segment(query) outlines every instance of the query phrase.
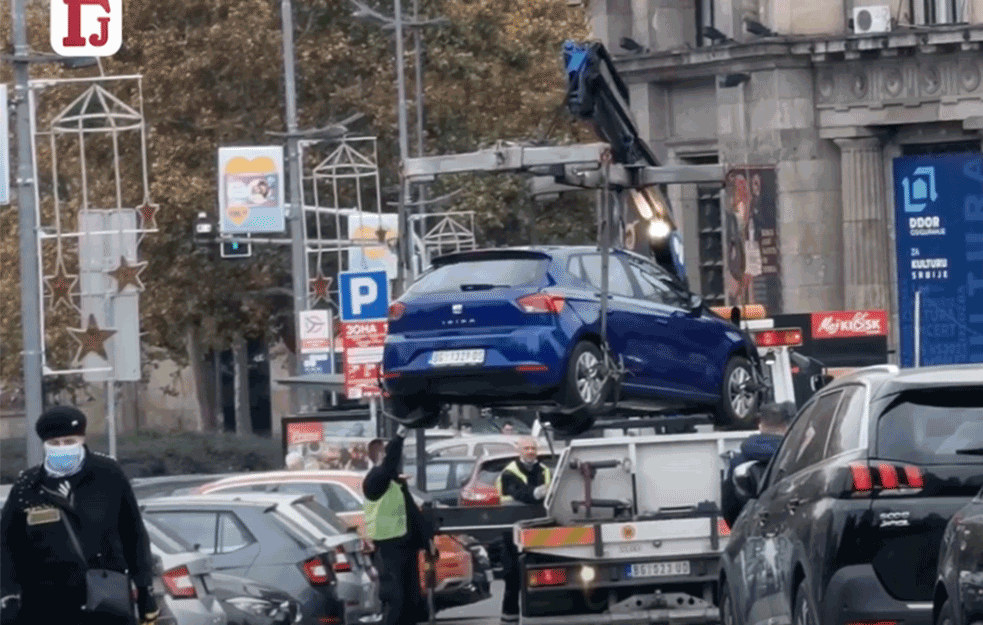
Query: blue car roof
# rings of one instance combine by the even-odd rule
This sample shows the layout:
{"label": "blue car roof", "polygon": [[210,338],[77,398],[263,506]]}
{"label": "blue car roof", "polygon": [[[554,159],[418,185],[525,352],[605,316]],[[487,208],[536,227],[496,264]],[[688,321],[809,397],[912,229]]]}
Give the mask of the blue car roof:
{"label": "blue car roof", "polygon": [[[521,258],[522,257],[533,258],[537,256],[543,256],[552,258],[563,257],[578,253],[597,252],[599,248],[595,245],[557,245],[553,246],[517,246],[493,248],[485,248],[463,252],[457,252],[441,256],[432,260],[432,265],[436,267],[472,258],[495,257],[500,255],[506,258],[510,256]],[[612,250],[612,252],[630,255],[634,254],[625,250]]]}

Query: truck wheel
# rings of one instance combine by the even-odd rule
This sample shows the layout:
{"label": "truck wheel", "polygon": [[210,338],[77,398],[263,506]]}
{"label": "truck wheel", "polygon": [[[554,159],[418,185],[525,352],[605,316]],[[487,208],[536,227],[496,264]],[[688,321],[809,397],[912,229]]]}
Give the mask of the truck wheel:
{"label": "truck wheel", "polygon": [[751,363],[744,357],[735,355],[730,358],[724,370],[720,393],[720,401],[716,409],[715,420],[716,425],[722,427],[735,426],[742,429],[747,428],[753,428],[759,400],[758,392],[754,384],[754,374]]}

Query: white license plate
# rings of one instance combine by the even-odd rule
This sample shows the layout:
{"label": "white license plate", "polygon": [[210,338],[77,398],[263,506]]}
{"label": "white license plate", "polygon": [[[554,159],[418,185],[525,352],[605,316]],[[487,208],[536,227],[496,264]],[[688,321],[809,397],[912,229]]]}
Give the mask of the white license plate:
{"label": "white license plate", "polygon": [[469,350],[456,350],[436,351],[432,353],[430,360],[431,366],[445,366],[478,365],[483,364],[485,359],[485,349],[471,349]]}
{"label": "white license plate", "polygon": [[628,565],[626,572],[629,578],[633,579],[638,578],[651,577],[682,576],[690,574],[690,561],[671,561],[669,562],[661,562],[637,564]]}

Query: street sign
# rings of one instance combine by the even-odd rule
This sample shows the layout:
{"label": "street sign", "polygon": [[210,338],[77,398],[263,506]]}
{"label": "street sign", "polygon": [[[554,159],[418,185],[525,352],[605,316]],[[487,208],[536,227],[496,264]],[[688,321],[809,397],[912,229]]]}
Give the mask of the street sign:
{"label": "street sign", "polygon": [[10,168],[8,139],[9,127],[7,88],[7,84],[0,84],[0,204],[10,204]]}
{"label": "street sign", "polygon": [[284,169],[283,148],[279,146],[263,146],[259,147],[242,147],[218,148],[218,160],[219,230],[223,234],[279,233],[285,231]]}
{"label": "street sign", "polygon": [[346,322],[342,324],[341,338],[344,351],[344,367],[346,394],[351,399],[381,396],[378,381],[382,359],[384,343],[388,325],[387,321],[368,321],[366,322]]}
{"label": "street sign", "polygon": [[325,310],[309,310],[299,312],[299,352],[303,354],[328,352],[330,348],[330,337],[329,312]]}
{"label": "street sign", "polygon": [[355,321],[384,320],[388,318],[389,295],[387,274],[384,270],[364,272],[339,272],[340,317],[342,322]]}
{"label": "street sign", "polygon": [[[900,358],[902,366],[983,363],[983,218],[983,155],[968,153],[901,157],[894,159],[894,175],[899,311]],[[920,293],[920,331],[915,333],[915,292]],[[915,363],[916,336],[919,340],[920,363]]]}

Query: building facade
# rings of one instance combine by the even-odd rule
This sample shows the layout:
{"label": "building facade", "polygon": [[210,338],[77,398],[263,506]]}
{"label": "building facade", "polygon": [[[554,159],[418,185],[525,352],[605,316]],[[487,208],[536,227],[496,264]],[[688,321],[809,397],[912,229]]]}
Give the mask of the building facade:
{"label": "building facade", "polygon": [[[630,103],[641,133],[664,163],[723,164],[730,173],[724,189],[683,185],[668,188],[683,235],[687,263],[692,288],[716,303],[759,302],[776,313],[883,309],[890,312],[890,345],[898,346],[898,287],[895,236],[894,158],[912,154],[981,152],[983,119],[983,0],[836,0],[814,3],[773,0],[590,0],[594,31],[616,58],[617,67],[630,89]],[[746,234],[750,220],[756,247],[742,251],[728,219]],[[757,278],[743,285],[735,263]],[[748,203],[758,202],[756,220],[747,219]]]}

